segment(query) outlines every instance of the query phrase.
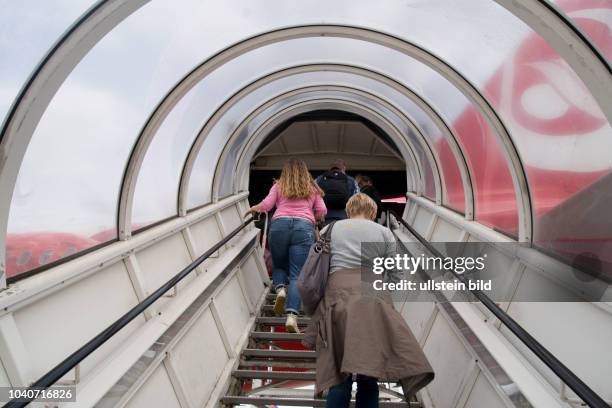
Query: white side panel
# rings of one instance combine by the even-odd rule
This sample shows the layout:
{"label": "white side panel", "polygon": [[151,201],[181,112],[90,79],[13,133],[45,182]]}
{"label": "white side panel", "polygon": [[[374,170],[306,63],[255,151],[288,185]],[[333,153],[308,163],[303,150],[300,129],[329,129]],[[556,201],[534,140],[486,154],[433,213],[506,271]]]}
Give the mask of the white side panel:
{"label": "white side panel", "polygon": [[406,219],[411,210],[413,203],[410,199],[408,199],[404,208],[403,215],[402,213],[402,218]]}
{"label": "white side panel", "polygon": [[406,213],[406,215],[405,219],[408,223],[412,225],[413,222],[417,212],[420,206],[415,202],[414,201],[410,208],[408,213]]}
{"label": "white side panel", "polygon": [[432,236],[430,241],[435,242],[458,242],[462,234],[461,230],[452,224],[439,218],[434,229]]}
{"label": "white side panel", "polygon": [[433,215],[431,212],[424,208],[419,206],[417,210],[415,218],[412,224],[413,228],[423,237],[427,238],[426,234],[427,234],[429,228],[432,221]]}
{"label": "white side panel", "polygon": [[559,283],[553,276],[546,276],[540,271],[530,268],[526,268],[518,285],[515,298],[519,300],[524,299],[536,299],[540,302],[549,302],[562,299],[568,301],[579,302],[583,299],[572,291]]}
{"label": "white side panel", "polygon": [[415,337],[420,341],[429,329],[430,322],[432,315],[436,310],[436,306],[434,302],[418,302],[410,301],[405,303],[401,313]]}
{"label": "white side panel", "polygon": [[[575,299],[575,293],[563,285],[562,280],[568,272],[555,260],[533,249],[520,251],[515,256],[490,249],[487,263],[488,269],[485,274],[494,274],[496,283],[495,291],[503,292],[494,297],[508,299],[512,293],[514,301],[510,303],[501,302],[502,308],[507,308],[509,314],[545,347],[565,364],[580,378],[605,399],[612,400],[612,388],[609,381],[612,364],[612,354],[609,350],[612,343],[612,312],[609,304],[582,302],[546,302],[565,296],[567,300]],[[480,224],[462,219],[447,209],[437,206],[426,209],[439,217],[433,236],[438,236],[441,222],[451,222],[458,228],[468,233],[468,242],[515,242],[510,239]],[[502,326],[500,331],[513,345],[543,376],[551,386],[560,391],[560,380],[512,334]],[[415,221],[411,223],[421,234],[428,229],[429,218],[424,215],[422,207],[417,205]],[[539,267],[544,270],[554,270],[559,265],[559,273],[554,276],[547,276],[545,272],[534,270]],[[433,383],[446,383],[442,377],[447,373],[436,370],[437,379]],[[410,321],[410,315],[404,316],[415,331],[420,321]],[[541,302],[516,302],[521,299],[541,299]],[[484,306],[478,305],[480,310],[487,316],[492,315]],[[489,406],[469,397],[475,403],[467,406]],[[442,344],[449,345],[456,341],[450,337]],[[433,332],[428,338],[428,343],[436,336]],[[576,289],[588,291],[588,285]],[[573,393],[567,389],[568,397],[574,397]],[[404,315],[408,309],[408,302],[404,307]],[[453,406],[446,403],[435,406]],[[493,327],[499,327],[498,321]]]}
{"label": "white side panel", "polygon": [[208,308],[186,333],[172,351],[171,356],[177,375],[188,398],[194,407],[202,407],[207,401],[225,366],[229,359],[211,313]]}
{"label": "white side panel", "polygon": [[[136,295],[124,264],[120,261],[49,296],[16,311],[14,317],[32,364],[31,376],[33,381],[45,373],[104,329],[122,315],[138,303]],[[144,317],[139,317],[81,363],[81,375],[85,376],[91,369],[93,365],[99,362],[115,348],[120,345],[135,329],[144,323]],[[74,372],[67,374],[68,378],[74,378]]]}
{"label": "white side panel", "polygon": [[[182,234],[179,233],[171,236],[137,253],[136,255],[144,281],[143,285],[145,290],[148,294],[153,292],[181,270],[191,263],[192,261]],[[196,274],[192,273],[182,280],[177,286],[178,291],[189,282],[195,278]],[[160,298],[153,306],[157,311],[161,309],[168,298]],[[167,295],[173,294],[171,290]]]}
{"label": "white side panel", "polygon": [[480,372],[464,408],[506,408],[508,407],[500,395],[496,392],[487,378]]}
{"label": "white side panel", "polygon": [[517,270],[513,266],[514,260],[501,251],[492,247],[488,247],[487,252],[487,258],[485,264],[487,268],[480,273],[481,279],[491,279],[495,283],[489,295],[492,299],[498,299],[509,300],[515,288],[517,277]]}
{"label": "white side panel", "polygon": [[0,361],[0,387],[7,387],[11,386],[10,381],[8,377],[5,369],[2,363]]}
{"label": "white side panel", "polygon": [[181,408],[167,372],[162,363],[156,370],[135,394],[126,405],[127,408],[152,408],[156,407],[173,408]]}
{"label": "white side panel", "polygon": [[467,242],[487,242],[480,239],[478,238],[473,235],[469,235]]}
{"label": "white side panel", "polygon": [[466,386],[470,385],[470,379],[474,380],[471,373],[475,367],[475,361],[442,315],[438,314],[425,344],[424,351],[436,375],[434,381],[427,386],[427,392],[435,407],[456,407],[459,400]]}
{"label": "white side panel", "polygon": [[257,252],[253,252],[242,265],[239,273],[241,273],[243,281],[245,285],[245,290],[249,297],[251,304],[256,304],[265,287],[261,277],[261,272],[260,272],[256,261],[254,257],[257,256]]}
{"label": "white side panel", "polygon": [[250,207],[248,200],[248,198],[245,198],[237,203],[237,208],[241,216],[246,213],[246,212]]}
{"label": "white side panel", "polygon": [[223,221],[223,224],[225,228],[225,233],[228,234],[235,229],[239,227],[242,223],[242,219],[235,205],[232,205],[222,210],[220,214]]}
{"label": "white side panel", "polygon": [[198,254],[202,254],[222,239],[220,230],[214,216],[211,216],[199,222],[194,224],[190,227],[195,243],[195,248]]}
{"label": "white side panel", "polygon": [[[612,315],[594,304],[583,302],[513,302],[509,308],[508,313],[580,378],[602,397],[607,400],[612,400],[612,389],[610,385],[610,377],[612,373],[612,354],[609,349],[612,342]],[[511,333],[507,329],[502,329],[502,333],[517,347],[548,380],[555,387],[559,390],[559,380]]]}
{"label": "white side panel", "polygon": [[[195,250],[198,257],[208,250],[222,239],[222,235],[215,216],[211,216],[195,224],[190,227],[194,243]],[[214,258],[219,254],[216,254],[202,263],[202,269],[205,270],[210,263],[214,262]],[[222,252],[222,249],[216,252]]]}
{"label": "white side panel", "polygon": [[247,324],[250,317],[249,307],[244,297],[238,281],[234,276],[226,285],[221,292],[215,298],[215,304],[232,348],[236,347],[238,341]]}

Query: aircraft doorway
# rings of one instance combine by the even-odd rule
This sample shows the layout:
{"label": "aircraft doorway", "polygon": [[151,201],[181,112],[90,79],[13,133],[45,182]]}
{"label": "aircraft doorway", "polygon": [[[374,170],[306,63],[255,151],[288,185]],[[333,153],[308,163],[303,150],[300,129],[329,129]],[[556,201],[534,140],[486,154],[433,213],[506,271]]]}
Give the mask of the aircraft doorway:
{"label": "aircraft doorway", "polygon": [[249,181],[249,201],[253,206],[264,198],[272,185],[274,179],[279,177],[283,164],[288,157],[296,157],[305,160],[314,178],[326,171],[333,160],[340,158],[347,164],[347,174],[354,177],[360,174],[369,176],[383,198],[405,197],[407,181],[405,161],[388,135],[372,122],[358,115],[346,112],[331,110],[321,110],[298,115],[280,125],[269,134],[256,153],[252,162]]}

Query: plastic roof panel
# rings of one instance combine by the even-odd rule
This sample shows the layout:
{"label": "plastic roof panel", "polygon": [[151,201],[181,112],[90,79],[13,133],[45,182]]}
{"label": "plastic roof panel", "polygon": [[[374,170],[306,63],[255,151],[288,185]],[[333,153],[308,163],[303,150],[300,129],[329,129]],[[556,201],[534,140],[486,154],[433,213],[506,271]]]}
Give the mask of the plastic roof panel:
{"label": "plastic roof panel", "polygon": [[[43,231],[66,234],[66,239],[72,242],[66,249],[60,246],[41,258],[17,267],[21,272],[116,238],[117,212],[117,196],[131,148],[146,118],[169,88],[197,63],[228,42],[234,41],[240,34],[239,28],[227,36],[211,34],[228,29],[225,22],[222,28],[202,3],[195,0],[187,0],[182,7],[174,7],[173,2],[164,0],[150,3],[138,10],[104,37],[83,59],[71,73],[52,100],[36,129],[22,163],[13,197],[8,224],[9,250],[11,249],[11,237],[18,239],[26,234],[39,234]],[[44,49],[49,40],[41,35],[37,42],[37,49]],[[199,19],[210,18],[210,24],[200,25]],[[209,38],[212,40],[193,42],[191,38]],[[156,216],[164,213],[158,210]]]}
{"label": "plastic roof panel", "polygon": [[0,124],[8,112],[11,103],[17,96],[19,90],[44,54],[70,25],[82,14],[93,1],[75,0],[44,1],[30,0],[13,1],[9,0],[0,0],[0,53],[1,57],[0,62]]}
{"label": "plastic roof panel", "polygon": [[[235,189],[244,189],[249,165],[252,158],[268,133],[295,115],[322,109],[342,110],[359,115],[373,122],[394,139],[396,144],[406,161],[408,179],[416,175],[420,179],[423,170],[415,169],[413,163],[419,159],[412,160],[413,156],[401,140],[401,135],[387,120],[379,121],[377,113],[372,111],[370,106],[352,100],[352,98],[341,95],[342,91],[336,96],[325,96],[330,93],[326,91],[318,95],[302,97],[284,97],[277,103],[267,108],[263,114],[254,113],[244,122],[248,126],[239,132],[226,157],[221,159],[217,173],[219,180],[223,180],[221,175],[233,171],[235,172],[234,183],[241,183]],[[240,153],[240,148],[249,137],[249,141]],[[233,165],[235,161],[234,157],[238,157],[236,171]]]}
{"label": "plastic roof panel", "polygon": [[[250,73],[249,65],[254,61],[256,56],[245,56],[227,64],[198,83],[186,94],[170,112],[154,135],[150,146],[145,155],[136,184],[132,213],[132,229],[138,229],[165,218],[176,215],[178,190],[181,175],[188,152],[203,124],[230,95],[236,92],[243,81],[247,80]],[[210,197],[203,199],[200,204],[207,203]]]}
{"label": "plastic roof panel", "polygon": [[[435,159],[427,155],[424,150],[420,139],[407,124],[404,120],[399,118],[395,113],[391,112],[368,96],[353,95],[355,94],[347,94],[351,99],[370,107],[383,114],[392,121],[394,126],[404,134],[410,141],[411,147],[416,154],[427,176],[425,190],[431,193],[432,200],[436,200],[436,194],[435,183],[430,161]],[[327,72],[295,75],[292,80],[302,85],[313,84],[332,84],[355,87],[359,90],[368,90],[368,83],[373,81],[367,78],[351,74],[331,72]],[[230,145],[228,159],[219,164],[222,168],[219,179],[223,181],[230,180],[228,183],[223,183],[218,194],[222,197],[233,192],[231,180],[226,176],[235,170],[232,169],[236,164],[237,155],[242,147],[239,143],[235,142]],[[392,89],[383,86],[383,92],[373,96],[378,100],[382,94],[387,98],[391,97],[389,101],[397,106],[410,101]],[[344,92],[330,94],[327,96],[343,95]],[[326,95],[322,92],[318,92],[321,98]],[[312,76],[312,81],[304,79]],[[245,111],[243,117],[248,116]],[[421,130],[417,127],[417,131]],[[419,109],[413,106],[414,109]]]}
{"label": "plastic roof panel", "polygon": [[[321,61],[321,55],[334,55],[325,59],[329,61],[349,64],[354,63],[360,66],[370,67],[382,72],[391,71],[390,75],[394,76],[398,81],[407,83],[413,88],[420,89],[422,93],[434,90],[441,95],[440,99],[448,112],[446,116],[453,117],[455,111],[471,106],[470,102],[439,75],[423,65],[395,51],[385,49],[381,46],[360,41],[340,38],[310,38],[306,39],[298,39],[268,46],[252,51],[237,59],[242,61],[241,66],[246,67],[251,71],[267,72],[270,66],[285,66],[289,60],[293,64],[298,64]],[[464,210],[462,187],[460,183],[449,187],[454,193],[447,195],[455,200],[446,202],[452,207],[460,211]],[[444,163],[444,170],[449,173],[457,174],[457,165],[453,163]],[[440,149],[444,149],[445,141],[441,141],[438,145]],[[226,78],[234,78],[237,76],[227,74]],[[460,178],[454,177],[449,179],[454,181]],[[443,82],[436,82],[437,78]]]}
{"label": "plastic roof panel", "polygon": [[[214,127],[202,146],[200,155],[207,155],[207,146],[215,146],[216,134],[223,133],[226,137],[235,132],[237,128],[256,107],[273,98],[275,94],[282,94],[283,86],[288,90],[306,86],[310,80],[314,83],[322,81],[316,73],[310,74],[311,79],[304,78],[307,74],[296,77],[289,77],[267,85],[250,94],[229,110],[227,114]],[[219,193],[220,197],[230,194],[233,190],[232,186],[237,181],[234,176],[236,162],[239,154],[255,130],[265,123],[273,112],[277,112],[299,102],[307,97],[300,94],[288,97],[266,108],[250,122],[245,123],[246,127],[238,133],[235,142],[228,147],[227,159],[221,162],[223,168],[219,174],[220,186]],[[199,192],[202,188],[192,174],[188,191],[188,203],[193,207],[202,203],[193,202],[194,190]],[[217,160],[206,161],[198,156],[194,168],[195,170],[199,166],[206,166],[207,172],[214,172],[217,165]],[[330,91],[328,92],[318,92],[311,94],[310,98],[320,98],[347,97],[343,93]],[[217,149],[219,156],[222,150]],[[359,100],[355,96],[352,100]]]}
{"label": "plastic roof panel", "polygon": [[555,0],[551,2],[559,7],[574,24],[579,27],[586,36],[590,39],[609,62],[612,60],[612,3],[608,0]]}
{"label": "plastic roof panel", "polygon": [[[386,50],[380,46],[348,39],[334,38],[322,40],[318,38],[293,40],[283,43],[268,46],[249,52],[222,66],[210,76],[218,75],[218,81],[205,80],[206,84],[201,83],[189,92],[189,98],[198,98],[202,100],[216,99],[223,100],[219,95],[217,84],[225,82],[234,85],[238,82],[234,79],[244,77],[253,71],[258,72],[266,72],[272,67],[279,67],[295,61],[299,63],[316,62],[321,60],[320,54],[334,55],[333,61],[344,63],[354,62],[361,66],[374,67],[384,72],[384,65],[377,62],[382,55],[388,59],[392,58],[393,65],[405,66],[410,59],[394,51]],[[460,211],[464,210],[463,188],[460,183],[458,186],[450,186],[455,193],[447,195],[460,203],[456,205],[451,201],[445,203]],[[448,162],[443,165],[445,171],[458,173],[457,164]],[[171,208],[171,203],[167,198],[151,199],[140,199],[144,203],[151,201],[158,203],[163,200],[168,202],[167,209]],[[414,107],[414,104],[404,98],[403,105]],[[443,149],[447,141],[443,140],[436,145]],[[404,72],[403,76],[410,77],[411,70]],[[186,124],[184,128],[192,128],[194,124]],[[159,190],[151,192],[159,197]],[[421,65],[413,61],[414,66]],[[451,85],[446,85],[446,89],[450,89]],[[451,180],[460,180],[457,176]],[[420,67],[421,70],[428,70],[424,67]],[[462,96],[455,91],[454,95]],[[415,86],[422,87],[418,82]],[[232,78],[230,82],[225,78]],[[193,119],[186,119],[191,123]],[[333,50],[346,50],[340,52]],[[464,104],[468,102],[463,98]],[[227,97],[232,93],[228,92]]]}
{"label": "plastic roof panel", "polygon": [[[259,71],[310,61],[326,62],[338,59],[369,65],[399,80],[424,97],[440,113],[463,147],[476,199],[476,220],[512,234],[517,223],[525,238],[571,259],[575,255],[565,242],[600,240],[588,223],[567,229],[553,227],[556,220],[575,215],[572,203],[586,199],[601,204],[611,167],[612,133],[607,118],[612,110],[601,95],[610,88],[596,57],[568,54],[574,44],[557,44],[555,49],[512,13],[512,1],[396,0],[380,4],[364,1],[290,3],[271,0],[262,8],[249,2],[204,4],[195,0],[186,0],[180,8],[168,0],[158,0],[141,7],[96,44],[64,81],[38,123],[39,108],[23,111],[25,126],[10,132],[19,133],[19,149],[30,140],[29,129],[37,126],[21,165],[12,198],[8,227],[9,258],[16,255],[10,239],[18,234],[73,234],[81,243],[44,253],[37,262],[19,264],[19,272],[116,237],[118,195],[131,149],[148,115],[179,79],[213,53],[246,37],[287,26],[329,23],[366,27],[406,39],[445,62],[446,76],[456,75],[454,85],[439,74],[396,51],[355,40],[320,37],[282,42],[251,53],[272,58],[257,58],[229,79],[237,84]],[[134,223],[147,223],[171,214],[180,160],[197,130],[197,106],[186,99],[160,129],[143,164],[142,176],[126,174],[138,178],[134,202]],[[2,50],[19,69],[1,68],[9,99],[37,54],[48,48],[61,23],[75,16],[86,3],[64,2],[58,14],[27,32],[32,46],[21,57],[13,44],[20,41],[12,24],[26,10],[23,2],[10,8],[10,35],[3,35]],[[595,0],[559,0],[557,4],[609,59],[610,16],[608,3]],[[458,158],[438,148],[449,206],[460,210],[460,179],[444,166]],[[191,95],[192,101],[202,101],[202,118],[233,89],[220,83],[218,88],[202,85],[202,96]],[[150,208],[147,203],[159,196],[150,192],[158,161],[168,174],[163,183],[164,198]],[[201,160],[216,158],[225,140],[222,133],[210,139],[218,144],[206,147]],[[36,95],[35,87],[24,103],[41,103],[53,95],[53,84]],[[11,188],[21,157],[11,157],[10,174],[2,174],[2,186]],[[212,172],[197,165],[193,175],[203,185],[210,183]],[[470,93],[481,106],[484,117],[464,95]],[[601,257],[605,250],[587,243],[580,251],[590,248]],[[548,39],[555,37],[543,22],[541,33]],[[62,69],[57,69],[52,80],[62,83]],[[201,192],[195,202],[205,202],[211,198]],[[529,235],[530,217],[534,218],[534,236]],[[510,191],[522,193],[519,204]],[[218,70],[227,76],[229,63]],[[543,5],[533,0],[524,7]],[[437,133],[430,129],[427,134],[435,139]],[[521,185],[526,172],[529,185]],[[531,204],[533,214],[523,213]],[[468,87],[461,93],[455,85]],[[8,108],[0,104],[0,114]],[[513,139],[506,140],[505,129]]]}
{"label": "plastic roof panel", "polygon": [[[307,100],[333,98],[345,98],[367,107],[389,120],[398,132],[408,138],[411,149],[416,156],[421,168],[427,168],[430,174],[432,174],[431,166],[422,146],[413,131],[407,127],[401,118],[389,110],[378,101],[370,97],[358,94],[333,90],[329,91],[306,92],[295,98],[293,103],[298,100]],[[220,198],[238,192],[237,180],[229,176],[235,173],[238,159],[248,140],[252,137],[253,133],[274,114],[280,110],[280,106],[274,106],[264,111],[252,120],[245,129],[241,131],[235,141],[228,146],[225,160],[219,163],[218,177],[220,181],[218,193]],[[240,113],[244,120],[255,106],[261,105],[265,101],[261,101],[252,107],[247,106],[248,111]],[[314,76],[313,74],[305,74],[290,79],[300,84],[304,83],[303,77],[307,75]],[[430,189],[434,191],[433,199],[436,199],[433,176],[428,181],[433,187],[425,186],[425,190]],[[330,73],[323,73],[316,76],[331,77]],[[344,136],[350,141],[350,133]],[[331,83],[342,84],[337,80]]]}

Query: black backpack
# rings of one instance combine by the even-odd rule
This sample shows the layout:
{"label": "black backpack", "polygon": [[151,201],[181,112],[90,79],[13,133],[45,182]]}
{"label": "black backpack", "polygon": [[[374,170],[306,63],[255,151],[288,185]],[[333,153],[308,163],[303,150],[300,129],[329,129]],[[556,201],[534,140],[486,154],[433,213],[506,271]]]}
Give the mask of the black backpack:
{"label": "black backpack", "polygon": [[344,209],[351,195],[350,183],[347,175],[340,171],[336,170],[330,170],[322,175],[318,183],[325,194],[323,198],[326,206],[329,209]]}

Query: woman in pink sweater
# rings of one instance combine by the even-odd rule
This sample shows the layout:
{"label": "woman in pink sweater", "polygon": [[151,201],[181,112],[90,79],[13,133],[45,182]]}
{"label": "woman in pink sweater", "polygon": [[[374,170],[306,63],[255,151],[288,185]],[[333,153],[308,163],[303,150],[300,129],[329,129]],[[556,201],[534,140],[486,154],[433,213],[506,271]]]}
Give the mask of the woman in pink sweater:
{"label": "woman in pink sweater", "polygon": [[257,212],[267,212],[276,206],[269,232],[269,243],[273,265],[272,279],[276,294],[274,310],[277,315],[287,314],[286,328],[290,332],[298,332],[296,316],[300,310],[301,302],[297,286],[298,277],[309,251],[315,239],[315,224],[317,220],[323,220],[327,212],[322,196],[323,192],[314,181],[308,170],[307,165],[301,160],[292,157],[284,164],[280,178],[271,188],[267,197],[258,204],[250,208],[247,214]]}

